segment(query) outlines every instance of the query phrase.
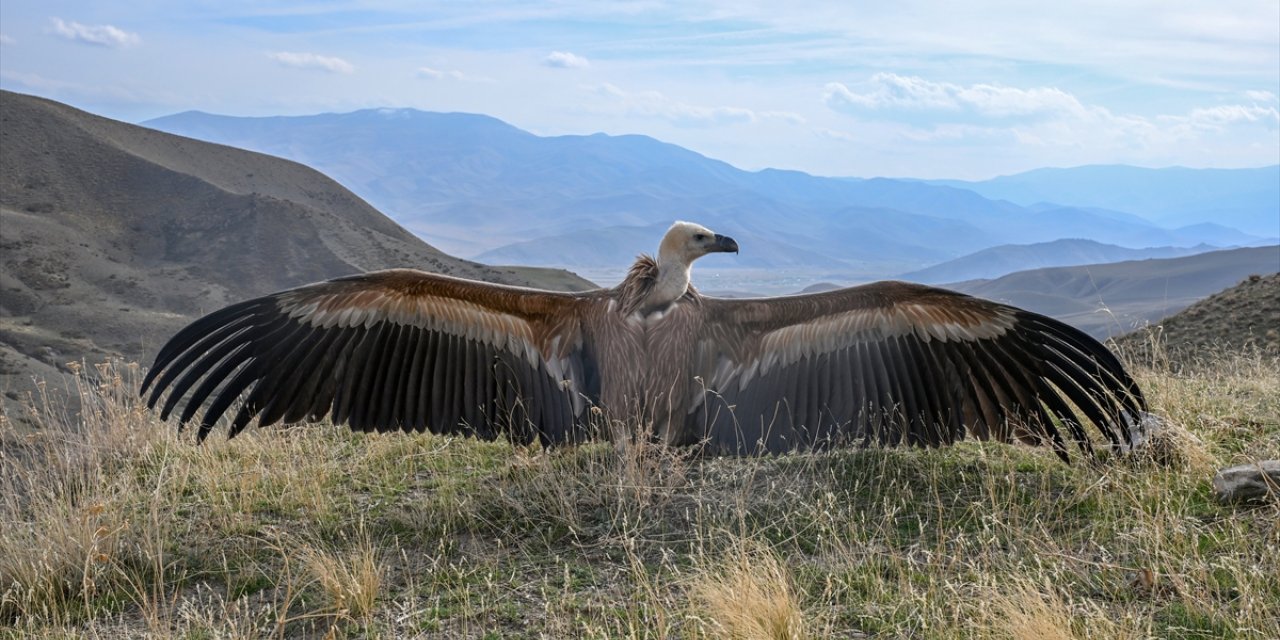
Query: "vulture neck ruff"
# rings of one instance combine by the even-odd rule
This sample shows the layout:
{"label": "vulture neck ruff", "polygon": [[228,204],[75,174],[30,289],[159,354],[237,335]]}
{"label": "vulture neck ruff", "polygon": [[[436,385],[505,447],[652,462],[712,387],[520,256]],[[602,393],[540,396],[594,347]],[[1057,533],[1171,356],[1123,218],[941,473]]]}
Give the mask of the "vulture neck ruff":
{"label": "vulture neck ruff", "polygon": [[667,310],[672,304],[685,297],[697,301],[697,293],[690,283],[690,267],[686,263],[682,268],[662,267],[659,261],[650,256],[642,254],[638,256],[624,280],[617,288],[619,304],[618,309],[624,317],[636,314],[642,317]]}

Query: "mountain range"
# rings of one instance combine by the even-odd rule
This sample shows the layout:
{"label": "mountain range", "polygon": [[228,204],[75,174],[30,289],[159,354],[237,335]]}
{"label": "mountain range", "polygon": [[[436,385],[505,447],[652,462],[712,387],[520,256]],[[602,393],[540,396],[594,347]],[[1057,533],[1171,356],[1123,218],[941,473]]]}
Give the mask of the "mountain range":
{"label": "mountain range", "polygon": [[975,182],[948,180],[930,181],[935,184],[967,189],[988,198],[1005,200],[1022,205],[1049,203],[1088,208],[1100,208],[1128,212],[1163,225],[1184,226],[1210,221],[1264,237],[1280,236],[1280,165],[1239,169],[1192,169],[1180,167],[1154,169],[1117,165],[1096,165],[1071,168],[1047,168]]}
{"label": "mountain range", "polygon": [[1134,249],[1082,239],[1062,239],[1050,242],[1021,245],[1003,245],[986,249],[923,269],[899,275],[900,279],[929,284],[940,284],[959,281],[995,278],[1022,270],[1050,267],[1083,265],[1158,258],[1180,257],[1216,250],[1213,246],[1204,244],[1191,247],[1157,247]]}
{"label": "mountain range", "polygon": [[[793,268],[847,281],[874,279],[914,270],[998,245],[1046,242],[1064,238],[1083,238],[1130,248],[1250,245],[1264,239],[1202,218],[1189,227],[1165,227],[1128,212],[1059,204],[1025,205],[987,198],[972,190],[914,180],[826,178],[793,171],[769,170],[751,172],[645,136],[537,136],[485,115],[374,108],[350,113],[289,117],[247,118],[188,112],[145,122],[148,127],[286,157],[319,169],[357,193],[409,229],[449,252],[479,258],[545,266],[625,270],[638,247],[652,252],[660,229],[676,219],[693,219],[738,239],[744,253],[721,269],[766,273]],[[744,288],[770,291],[768,282],[753,280],[737,283]],[[599,236],[601,244],[583,240]]]}

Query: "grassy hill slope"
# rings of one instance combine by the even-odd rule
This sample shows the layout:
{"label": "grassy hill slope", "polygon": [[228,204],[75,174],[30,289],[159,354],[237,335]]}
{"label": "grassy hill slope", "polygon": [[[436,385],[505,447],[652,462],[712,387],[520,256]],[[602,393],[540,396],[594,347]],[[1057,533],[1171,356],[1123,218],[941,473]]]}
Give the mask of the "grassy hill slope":
{"label": "grassy hill slope", "polygon": [[1257,349],[1273,355],[1280,354],[1280,274],[1272,273],[1268,275],[1253,275],[1236,285],[1197,302],[1176,314],[1119,338],[1116,342],[1124,349],[1143,359],[1163,358],[1182,365],[1206,360],[1224,349]]}

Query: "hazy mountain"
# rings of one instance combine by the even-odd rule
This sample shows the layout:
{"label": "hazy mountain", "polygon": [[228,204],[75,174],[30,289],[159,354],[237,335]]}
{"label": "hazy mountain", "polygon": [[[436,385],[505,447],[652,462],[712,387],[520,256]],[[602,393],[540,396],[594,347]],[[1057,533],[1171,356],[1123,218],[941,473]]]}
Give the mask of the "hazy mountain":
{"label": "hazy mountain", "polygon": [[1122,334],[1175,313],[1201,299],[1235,284],[1252,274],[1269,274],[1280,272],[1280,245],[1216,251],[1178,258],[1142,260],[1080,266],[1046,268],[1014,273],[996,279],[953,283],[945,287],[1025,308],[1061,319],[1100,338]]}
{"label": "hazy mountain", "polygon": [[1161,247],[1133,249],[1081,239],[1063,239],[1050,242],[1024,245],[1003,245],[986,249],[921,270],[905,273],[898,277],[906,280],[930,284],[995,278],[1018,271],[1048,267],[1081,265],[1156,258],[1181,257],[1218,249],[1207,244],[1194,247]]}
{"label": "hazy mountain", "polygon": [[[473,256],[524,256],[535,264],[562,264],[557,248],[584,232],[600,232],[618,247],[651,249],[658,238],[640,236],[674,219],[692,219],[752,241],[743,247],[742,268],[784,268],[806,258],[813,269],[827,269],[832,260],[846,265],[844,277],[881,277],[925,266],[996,245],[1079,237],[1128,247],[1191,246],[1205,242],[1195,231],[1166,230],[1140,217],[1076,207],[1027,207],[986,198],[968,190],[908,180],[823,178],[793,171],[744,171],[677,146],[642,136],[536,136],[488,116],[392,109],[298,117],[240,118],[189,112],[146,122],[146,126],[286,157],[311,165],[340,181],[410,229],[445,249]],[[619,257],[578,245],[591,260]],[[1258,239],[1240,233],[1236,244]],[[546,251],[526,243],[545,240]]]}
{"label": "hazy mountain", "polygon": [[58,103],[11,92],[0,93],[0,392],[27,386],[33,373],[55,378],[67,361],[116,355],[135,360],[149,359],[162,341],[195,316],[231,302],[314,281],[362,271],[402,266],[510,283],[580,289],[590,284],[566,272],[534,269],[492,268],[449,256],[428,245],[325,176],[303,165],[248,151],[188,139],[94,116]]}
{"label": "hazy mountain", "polygon": [[1174,228],[1211,221],[1265,238],[1280,237],[1280,165],[1248,169],[1192,169],[1180,167],[1153,169],[1113,165],[1093,165],[1070,168],[1047,168],[976,182],[954,181],[930,181],[939,184],[968,189],[989,198],[1005,200],[1024,205],[1046,202],[1078,207],[1096,207],[1127,212]]}

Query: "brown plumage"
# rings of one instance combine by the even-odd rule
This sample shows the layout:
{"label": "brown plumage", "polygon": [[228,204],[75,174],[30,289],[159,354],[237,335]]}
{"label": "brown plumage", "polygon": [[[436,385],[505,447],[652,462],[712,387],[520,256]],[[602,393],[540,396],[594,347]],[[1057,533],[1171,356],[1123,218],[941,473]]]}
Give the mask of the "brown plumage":
{"label": "brown plumage", "polygon": [[1051,445],[1065,460],[1067,448],[1061,430],[1085,452],[1093,451],[1078,415],[1094,425],[1111,445],[1125,446],[1145,405],[1142,393],[1114,356],[1095,340],[1072,327],[1035,313],[937,288],[901,282],[883,282],[821,293],[765,299],[720,299],[701,296],[689,284],[689,265],[705,253],[738,250],[735,241],[690,223],[676,223],[664,238],[657,259],[641,256],[620,286],[581,293],[560,293],[477,282],[410,270],[381,271],[318,283],[233,305],[195,321],[164,345],[142,386],[151,407],[164,398],[162,417],[181,407],[180,422],[186,424],[207,403],[198,431],[201,440],[231,408],[230,436],[250,424],[330,419],[358,430],[426,430],[555,445],[601,436],[616,439],[646,437],[676,445],[703,445],[711,453],[750,454],[853,444],[942,446],[967,437]]}

